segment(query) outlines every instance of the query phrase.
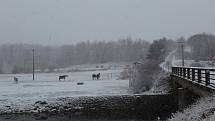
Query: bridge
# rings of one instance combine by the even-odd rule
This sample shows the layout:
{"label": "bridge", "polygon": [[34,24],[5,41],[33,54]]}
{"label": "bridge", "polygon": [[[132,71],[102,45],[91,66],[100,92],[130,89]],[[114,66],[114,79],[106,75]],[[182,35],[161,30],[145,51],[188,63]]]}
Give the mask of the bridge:
{"label": "bridge", "polygon": [[177,66],[179,67],[172,67],[171,80],[173,81],[173,85],[174,87],[178,87],[179,86],[192,92],[197,95],[201,96],[205,96],[213,94],[215,91],[215,69],[206,68],[196,67],[183,67]]}

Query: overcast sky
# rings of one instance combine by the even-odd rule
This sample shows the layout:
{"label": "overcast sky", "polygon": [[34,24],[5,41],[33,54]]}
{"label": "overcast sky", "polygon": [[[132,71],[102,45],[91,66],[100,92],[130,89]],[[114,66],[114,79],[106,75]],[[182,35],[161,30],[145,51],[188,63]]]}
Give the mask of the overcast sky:
{"label": "overcast sky", "polygon": [[48,44],[56,45],[61,44],[69,44],[87,40],[116,40],[124,37],[131,36],[134,38],[142,38],[151,41],[165,36],[166,37],[175,39],[181,36],[188,37],[193,34],[205,32],[215,34],[215,0],[0,0],[0,44],[5,43],[21,43]]}

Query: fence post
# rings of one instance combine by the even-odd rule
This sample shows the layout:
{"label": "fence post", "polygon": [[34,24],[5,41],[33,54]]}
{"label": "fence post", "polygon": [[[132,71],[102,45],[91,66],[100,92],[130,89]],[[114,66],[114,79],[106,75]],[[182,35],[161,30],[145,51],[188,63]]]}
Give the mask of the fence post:
{"label": "fence post", "polygon": [[178,75],[177,74],[177,68],[175,66],[174,70],[174,74]]}
{"label": "fence post", "polygon": [[190,68],[187,68],[187,79],[190,79]]}
{"label": "fence post", "polygon": [[182,76],[182,67],[180,67],[180,76]]}
{"label": "fence post", "polygon": [[195,69],[193,67],[192,72],[192,81],[195,81]]}
{"label": "fence post", "polygon": [[205,70],[205,76],[206,86],[210,85],[210,70],[206,69],[208,70]]}
{"label": "fence post", "polygon": [[176,72],[175,67],[172,67],[172,73],[175,74],[176,74]]}
{"label": "fence post", "polygon": [[183,76],[185,79],[186,75],[186,68],[183,68]]}
{"label": "fence post", "polygon": [[202,70],[198,69],[198,83],[201,83],[201,71]]}
{"label": "fence post", "polygon": [[179,77],[179,68],[177,66],[177,74]]}

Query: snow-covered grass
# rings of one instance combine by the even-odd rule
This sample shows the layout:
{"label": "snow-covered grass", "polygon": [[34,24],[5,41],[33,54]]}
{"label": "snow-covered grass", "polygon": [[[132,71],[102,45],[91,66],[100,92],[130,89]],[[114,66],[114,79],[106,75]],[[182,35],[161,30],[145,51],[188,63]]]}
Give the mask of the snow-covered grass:
{"label": "snow-covered grass", "polygon": [[126,65],[129,65],[129,63],[125,62],[119,62],[117,63],[111,62],[107,63],[99,64],[87,64],[79,65],[75,65],[68,67],[59,69],[55,69],[55,72],[74,72],[89,71],[101,70],[116,69],[121,69],[125,68]]}
{"label": "snow-covered grass", "polygon": [[175,114],[173,116],[169,121],[214,121],[215,119],[215,94],[214,96],[204,97],[199,100],[194,104],[189,107],[181,112],[178,112]]}
{"label": "snow-covered grass", "polygon": [[[68,97],[85,96],[89,96],[112,95],[117,95],[128,94],[129,83],[128,80],[118,80],[119,73],[123,70],[119,69],[111,69],[107,70],[91,71],[78,72],[56,73],[45,73],[35,74],[35,81],[32,80],[32,74],[4,74],[0,75],[0,109],[3,110],[8,107],[23,108],[33,104],[37,101],[42,100],[50,100],[58,98]],[[94,73],[101,73],[101,77],[100,80],[92,80],[91,75]],[[66,80],[59,81],[58,78],[59,75],[70,75]],[[18,83],[16,84],[13,79],[13,77],[18,77]],[[77,85],[78,82],[83,82],[83,85]]]}
{"label": "snow-covered grass", "polygon": [[[180,112],[175,113],[169,121],[215,121],[215,95],[207,97],[204,97],[200,99],[194,104]],[[176,51],[174,51],[170,53],[169,54],[163,63],[160,64],[160,66],[165,72],[169,72],[170,71],[169,67],[176,66],[181,66],[182,61],[177,59],[176,59],[175,55]],[[196,62],[193,60],[185,60],[185,66],[190,67],[194,64],[197,64],[202,66],[206,68],[215,68],[212,66],[210,61],[202,61]],[[215,81],[210,80],[212,81],[211,82],[215,83]]]}

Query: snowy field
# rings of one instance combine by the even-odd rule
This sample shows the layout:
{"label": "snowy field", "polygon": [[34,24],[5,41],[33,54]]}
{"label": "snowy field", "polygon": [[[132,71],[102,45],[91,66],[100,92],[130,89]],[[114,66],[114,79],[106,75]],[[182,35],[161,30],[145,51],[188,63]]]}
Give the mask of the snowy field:
{"label": "snowy field", "polygon": [[[117,95],[128,94],[129,83],[128,80],[118,80],[119,76],[122,69],[111,69],[107,70],[93,71],[78,72],[56,73],[47,73],[35,74],[35,81],[32,80],[32,74],[4,74],[0,75],[0,109],[4,109],[4,108],[9,106],[18,108],[33,104],[37,101],[42,100],[50,100],[63,97],[89,96],[112,95]],[[100,80],[92,80],[92,74],[101,72],[101,76]],[[65,80],[59,81],[58,76],[66,74],[70,76]],[[17,84],[14,82],[13,77],[18,77],[19,81]],[[78,82],[83,82],[83,85],[77,85]]]}

